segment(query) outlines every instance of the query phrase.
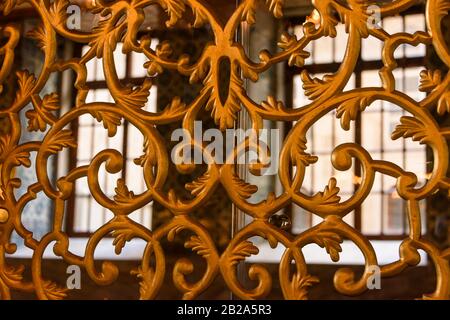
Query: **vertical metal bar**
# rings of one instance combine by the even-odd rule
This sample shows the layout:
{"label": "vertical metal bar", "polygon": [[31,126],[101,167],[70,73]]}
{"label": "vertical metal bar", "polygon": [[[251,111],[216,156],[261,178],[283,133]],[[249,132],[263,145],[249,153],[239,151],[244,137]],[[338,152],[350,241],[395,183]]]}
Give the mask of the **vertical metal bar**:
{"label": "vertical metal bar", "polygon": [[[231,237],[232,239],[245,225],[245,213],[238,208],[233,202],[232,204],[232,214]],[[249,50],[249,27],[246,22],[242,22],[239,30],[236,35],[236,41],[240,43],[244,48],[247,53]],[[243,108],[239,114],[237,119],[236,128],[246,130],[249,126],[249,117],[247,111]],[[242,284],[245,280],[245,262],[242,262],[237,265],[237,275],[238,279]],[[246,164],[242,164],[238,163],[240,164],[236,164],[236,171],[241,179],[246,180],[247,178],[247,171]],[[248,80],[244,79],[244,88],[247,89],[248,85]],[[236,9],[239,5],[242,0],[236,0]],[[235,298],[233,294],[234,293],[230,293],[230,297],[232,300]]]}

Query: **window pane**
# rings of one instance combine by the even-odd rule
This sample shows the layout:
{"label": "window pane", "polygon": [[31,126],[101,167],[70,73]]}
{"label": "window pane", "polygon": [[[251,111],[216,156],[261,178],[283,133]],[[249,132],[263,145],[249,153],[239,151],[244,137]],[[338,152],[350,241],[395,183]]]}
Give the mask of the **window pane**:
{"label": "window pane", "polygon": [[80,160],[91,160],[92,154],[93,130],[93,126],[79,126],[78,129],[78,134],[77,155],[77,159]]}
{"label": "window pane", "polygon": [[143,171],[142,167],[138,166],[131,161],[127,161],[127,168],[126,183],[130,191],[132,191],[136,194],[138,194],[142,193],[145,189],[145,185]]}
{"label": "window pane", "polygon": [[109,90],[107,89],[97,89],[99,90],[95,90],[94,95],[95,93],[95,102],[114,102],[114,101]]}
{"label": "window pane", "polygon": [[302,86],[303,84],[301,80],[300,75],[297,75],[293,77],[293,108],[299,108],[309,103],[311,103],[305,95]]}
{"label": "window pane", "polygon": [[[86,66],[87,72],[87,76],[86,80],[88,81],[92,81],[96,80],[96,74],[97,60],[98,59],[94,58],[90,60],[85,64]],[[86,45],[82,47],[82,55],[84,55],[89,51],[90,47]]]}
{"label": "window pane", "polygon": [[310,215],[307,211],[300,207],[295,204],[294,203],[292,207],[293,209],[293,216],[292,227],[292,231],[294,234],[298,234],[304,231],[310,227],[311,216]]}
{"label": "window pane", "polygon": [[314,48],[313,55],[314,53],[314,63],[318,64],[323,63],[329,63],[333,62],[333,39],[329,37],[323,37],[313,42]]}
{"label": "window pane", "polygon": [[101,227],[104,222],[105,216],[106,213],[104,208],[94,200],[93,199],[90,203],[90,211],[89,224],[89,228],[90,232],[94,232],[99,228]]}
{"label": "window pane", "polygon": [[402,149],[397,150],[399,151],[387,151],[383,153],[383,160],[385,160],[393,163],[403,168],[404,166],[403,164],[404,154],[402,151]]}
{"label": "window pane", "polygon": [[102,58],[98,59],[99,58],[93,58],[92,60],[95,64],[95,68],[92,70],[95,70],[95,79],[92,80],[101,81],[105,80],[105,77],[103,69],[103,60]]}
{"label": "window pane", "polygon": [[[405,32],[412,34],[418,31],[426,31],[425,22],[425,18],[423,14],[413,14],[405,16]],[[417,46],[413,46],[409,45],[407,46],[405,51],[406,57],[416,57],[425,56],[426,48],[424,44],[421,44]]]}
{"label": "window pane", "polygon": [[408,171],[415,173],[417,176],[419,181],[419,185],[422,185],[425,181],[427,177],[426,170],[426,153],[424,147],[422,151],[411,151],[407,150],[405,154],[405,160],[406,164],[405,166],[405,170]]}
{"label": "window pane", "polygon": [[385,150],[397,150],[401,151],[403,148],[403,139],[401,138],[394,140],[391,139],[391,135],[397,125],[400,124],[400,119],[403,113],[399,112],[389,112],[385,111],[383,114],[383,146]]}
{"label": "window pane", "polygon": [[75,183],[78,196],[79,195],[90,195],[90,191],[88,187],[87,179],[86,177],[82,177],[84,178],[77,179]]}
{"label": "window pane", "polygon": [[139,157],[143,154],[143,149],[144,139],[142,133],[136,127],[129,123],[128,128],[127,150],[127,155],[128,159],[133,159]]}
{"label": "window pane", "polygon": [[426,94],[425,92],[421,92],[418,90],[419,80],[419,76],[422,69],[423,71],[423,67],[415,67],[413,68],[406,68],[404,71],[404,77],[405,75],[404,82],[405,86],[404,91],[408,96],[417,101],[419,101],[425,98]]}
{"label": "window pane", "polygon": [[[395,17],[388,17],[384,19],[383,19],[382,23],[383,29],[389,33],[389,34],[393,34],[403,32],[403,19],[400,15]],[[394,54],[394,58],[399,58],[403,57],[404,45],[400,45],[395,51]]]}
{"label": "window pane", "polygon": [[381,194],[372,191],[362,204],[361,209],[361,224],[362,232],[367,235],[377,235],[381,233],[381,227],[382,199]]}
{"label": "window pane", "polygon": [[144,106],[144,110],[148,112],[151,112],[156,113],[157,111],[157,86],[155,85],[153,85],[150,90],[149,96],[146,105]]}
{"label": "window pane", "polygon": [[343,219],[343,221],[350,225],[350,226],[354,227],[354,216],[355,214],[353,210],[352,212],[348,213]]}
{"label": "window pane", "polygon": [[377,111],[371,111],[367,110],[361,113],[361,144],[369,153],[373,151],[379,151],[381,148],[381,141],[382,133],[381,135],[382,121],[382,113]]}
{"label": "window pane", "polygon": [[314,152],[331,152],[332,148],[333,136],[333,125],[334,119],[332,114],[326,114],[312,126],[313,132],[313,148]]}
{"label": "window pane", "polygon": [[74,217],[73,228],[75,232],[84,232],[88,231],[88,224],[89,206],[89,202],[90,198],[88,197],[76,197],[75,200]]}
{"label": "window pane", "polygon": [[143,208],[143,225],[148,228],[151,229],[152,229],[152,218],[153,208],[152,203],[150,203]]}
{"label": "window pane", "polygon": [[314,169],[313,173],[314,177],[314,184],[313,189],[314,193],[319,191],[323,191],[328,184],[329,180],[332,176],[332,168],[330,155],[320,155],[318,160],[314,165],[313,163]]}
{"label": "window pane", "polygon": [[383,43],[376,38],[370,36],[367,38],[363,38],[361,41],[361,58],[366,61],[372,61],[381,60],[382,44]]}
{"label": "window pane", "polygon": [[103,125],[99,123],[95,126],[94,133],[94,154],[96,154],[101,151],[104,150],[107,143],[107,131],[103,126]]}
{"label": "window pane", "polygon": [[118,43],[115,51],[114,52],[114,61],[116,69],[116,72],[119,79],[122,79],[126,77],[126,69],[127,59],[126,55],[122,52],[123,45],[122,43]]}
{"label": "window pane", "polygon": [[337,62],[342,62],[343,59],[345,54],[348,39],[348,35],[345,31],[345,25],[339,23],[336,27],[337,35],[334,39],[334,61]]}
{"label": "window pane", "polygon": [[383,206],[384,206],[383,214],[384,212],[383,223],[383,233],[389,235],[397,235],[403,233],[404,225],[403,200],[399,196],[394,186],[390,188],[390,189],[386,191],[383,197],[384,202]]}

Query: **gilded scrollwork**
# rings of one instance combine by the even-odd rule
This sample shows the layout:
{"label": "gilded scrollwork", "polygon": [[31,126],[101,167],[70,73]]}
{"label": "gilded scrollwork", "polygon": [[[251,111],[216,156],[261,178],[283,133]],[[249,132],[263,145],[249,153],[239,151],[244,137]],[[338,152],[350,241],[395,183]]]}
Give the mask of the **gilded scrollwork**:
{"label": "gilded scrollwork", "polygon": [[[237,264],[259,251],[249,238],[258,237],[265,239],[273,249],[280,244],[286,248],[279,264],[279,282],[286,299],[305,299],[311,286],[318,285],[319,279],[309,272],[301,248],[313,242],[325,250],[333,261],[339,261],[344,238],[358,246],[365,259],[365,272],[357,279],[351,269],[339,269],[334,276],[335,289],[346,295],[358,295],[367,290],[366,281],[371,275],[370,266],[378,266],[377,255],[369,240],[342,219],[363,202],[371,191],[376,173],[396,178],[397,193],[406,201],[410,235],[401,243],[399,260],[381,267],[382,276],[394,276],[420,261],[419,249],[429,254],[436,270],[436,290],[423,298],[449,299],[450,295],[450,249],[441,250],[422,236],[419,201],[441,189],[450,190],[450,179],[447,175],[449,156],[447,141],[450,136],[450,128],[440,126],[432,115],[433,110],[442,115],[450,111],[450,74],[437,70],[425,70],[420,73],[419,90],[429,94],[419,102],[396,90],[393,70],[397,67],[393,52],[401,45],[432,45],[445,66],[450,67],[450,50],[441,29],[441,22],[450,9],[449,0],[426,0],[427,30],[414,33],[389,34],[383,28],[369,28],[367,9],[372,1],[352,0],[311,0],[315,9],[303,24],[303,36],[299,38],[286,33],[281,36],[276,54],[262,50],[257,61],[251,60],[236,35],[242,23],[256,24],[256,3],[262,2],[276,19],[282,18],[284,0],[242,0],[226,23],[222,24],[205,0],[96,0],[90,11],[100,16],[100,22],[89,33],[66,28],[68,0],[5,0],[0,5],[3,15],[8,15],[18,5],[28,4],[40,15],[40,25],[26,35],[34,40],[45,56],[41,70],[35,75],[26,70],[16,71],[18,90],[12,103],[0,111],[0,117],[9,120],[11,129],[0,137],[0,294],[3,299],[10,299],[12,290],[35,292],[39,299],[60,299],[67,296],[67,290],[42,277],[43,252],[49,247],[67,263],[81,266],[98,286],[114,282],[120,273],[113,262],[103,261],[100,271],[96,269],[94,255],[99,242],[105,237],[111,236],[118,256],[129,241],[138,238],[146,242],[140,267],[131,271],[140,282],[140,299],[154,299],[162,288],[166,269],[166,257],[160,241],[181,237],[185,247],[205,260],[206,268],[201,278],[192,284],[187,278],[196,266],[188,258],[179,258],[173,270],[173,282],[185,299],[193,299],[209,287],[216,277],[222,276],[230,290],[242,299],[266,298],[272,289],[272,276],[263,265],[251,265],[247,275],[258,284],[252,289],[245,288],[237,275]],[[431,148],[433,156],[433,166],[427,182],[419,187],[417,176],[388,161],[375,159],[361,146],[355,143],[338,145],[332,152],[332,165],[339,171],[348,171],[355,159],[361,170],[361,182],[351,198],[341,201],[336,180],[331,176],[323,191],[310,196],[301,191],[306,168],[317,161],[317,157],[307,152],[307,130],[324,115],[335,110],[344,131],[371,104],[379,100],[391,102],[411,115],[400,117],[391,139],[410,139]],[[199,114],[207,112],[221,131],[234,127],[239,112],[244,109],[248,112],[252,128],[261,130],[264,120],[295,122],[284,141],[279,157],[279,178],[284,191],[279,196],[270,193],[265,200],[255,204],[248,200],[258,189],[240,178],[233,163],[215,163],[214,158],[194,136],[194,124]],[[54,182],[47,171],[49,158],[78,145],[69,124],[86,113],[103,124],[109,136],[114,136],[124,120],[138,129],[145,138],[142,156],[134,161],[141,167],[146,189],[141,195],[131,192],[123,180],[118,180],[114,198],[107,197],[99,185],[99,171],[102,164],[111,175],[124,168],[124,157],[118,150],[105,149],[94,156],[88,165],[76,167]],[[303,106],[288,106],[270,96],[259,105],[247,93],[244,80],[256,82],[262,73],[281,62],[301,68],[310,54],[306,49],[308,44],[322,37],[336,37],[338,23],[345,23],[348,40],[346,52],[338,70],[319,79],[302,70],[303,90],[311,102]],[[192,135],[192,147],[201,149],[211,161],[202,175],[185,186],[193,197],[186,200],[172,190],[164,193],[163,186],[169,173],[170,152],[156,126],[179,122]],[[193,15],[192,29],[209,25],[215,41],[207,45],[196,61],[185,55],[173,59],[171,44],[165,41],[152,50],[150,36],[139,29],[146,18],[144,8],[157,5],[167,13],[166,27],[173,28],[184,16]],[[65,203],[73,196],[76,180],[87,176],[90,192],[95,201],[112,212],[115,216],[90,236],[84,257],[69,251],[70,238],[64,231]],[[236,233],[221,255],[207,230],[190,215],[210,198],[219,184],[223,186],[234,205],[254,220]],[[149,112],[144,110],[155,76],[171,69],[204,87],[189,105],[177,97],[161,112]],[[382,86],[343,90],[356,66],[361,48],[361,39],[370,36],[383,42],[381,78]],[[38,193],[43,193],[54,202],[52,230],[39,241],[22,223],[21,215],[25,206],[36,198]],[[268,222],[271,216],[292,202],[322,218],[323,222],[296,236]],[[124,54],[132,52],[146,56],[148,77],[138,86],[125,86],[119,79],[115,66],[114,52],[120,41]],[[63,113],[57,92],[40,97],[40,93],[51,75],[69,69],[75,71],[75,105]],[[95,58],[102,58],[106,84],[115,102],[85,102],[88,91],[86,63]],[[1,38],[0,93],[7,76],[13,71],[14,53],[22,32],[15,24],[0,26]],[[155,230],[149,230],[127,216],[152,201],[158,202],[175,215],[169,222]],[[10,240],[14,230],[33,252],[30,283],[23,279],[24,266],[12,267],[7,264],[5,257],[18,249]],[[88,45],[90,49],[79,58],[60,60],[57,54],[57,36]],[[20,166],[29,167],[36,172],[37,179],[19,199],[15,192],[22,182],[13,169]],[[389,16],[400,13],[415,4],[416,0],[397,0],[381,5],[381,16]],[[225,59],[230,64],[230,78],[225,100],[221,95],[221,65]],[[21,143],[22,130],[46,132],[43,140]],[[233,150],[232,158],[253,146],[250,140],[246,140]],[[29,123],[22,123],[18,113],[31,103],[32,107],[25,113]],[[182,173],[193,171],[195,164],[183,164],[176,167]],[[257,173],[261,166],[253,163],[249,170]]]}

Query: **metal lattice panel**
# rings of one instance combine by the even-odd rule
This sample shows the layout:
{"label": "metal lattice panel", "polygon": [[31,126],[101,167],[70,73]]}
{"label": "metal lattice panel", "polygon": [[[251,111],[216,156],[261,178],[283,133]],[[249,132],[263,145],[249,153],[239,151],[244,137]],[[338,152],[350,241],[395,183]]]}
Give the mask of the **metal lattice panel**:
{"label": "metal lattice panel", "polygon": [[[447,176],[449,128],[439,125],[432,112],[442,115],[450,111],[450,75],[434,69],[421,72],[420,90],[428,92],[427,97],[418,102],[396,89],[393,71],[396,67],[394,52],[400,45],[432,45],[443,64],[450,68],[450,50],[441,29],[441,22],[450,9],[449,0],[429,0],[426,4],[427,32],[389,34],[383,29],[369,27],[368,0],[313,0],[314,10],[304,24],[302,38],[284,33],[279,42],[280,52],[261,51],[258,61],[251,61],[236,35],[242,23],[258,23],[255,12],[258,0],[242,0],[224,26],[205,0],[160,0],[96,1],[91,11],[101,16],[100,23],[89,32],[71,31],[66,27],[68,0],[3,0],[0,7],[6,17],[17,6],[29,3],[40,16],[41,25],[30,33],[44,54],[43,66],[37,76],[23,69],[17,72],[18,90],[13,101],[0,111],[0,117],[8,119],[12,129],[0,136],[0,290],[1,298],[10,298],[10,290],[34,291],[39,299],[65,298],[67,292],[42,276],[43,252],[49,247],[68,264],[80,265],[99,286],[116,281],[118,268],[112,262],[104,262],[100,271],[95,268],[94,252],[102,238],[113,235],[117,254],[131,239],[140,238],[147,243],[137,275],[141,285],[141,299],[153,299],[163,287],[166,270],[162,238],[173,240],[182,230],[192,233],[183,245],[204,258],[207,266],[201,279],[192,284],[185,276],[193,271],[193,262],[180,258],[173,271],[173,280],[185,299],[193,299],[210,286],[215,278],[221,276],[234,294],[244,299],[265,298],[272,289],[272,276],[263,266],[256,264],[249,268],[248,275],[259,283],[251,290],[239,282],[236,265],[257,253],[258,249],[249,239],[255,236],[265,238],[273,248],[281,243],[286,249],[279,263],[279,281],[285,299],[306,299],[308,288],[318,283],[319,279],[310,274],[301,248],[313,242],[323,248],[337,262],[343,239],[351,240],[364,255],[366,269],[358,279],[350,269],[339,269],[334,276],[334,286],[342,294],[358,295],[367,290],[367,280],[372,274],[372,266],[378,266],[376,253],[366,236],[342,220],[371,193],[375,172],[395,178],[397,193],[406,203],[410,235],[401,242],[399,261],[381,266],[381,277],[398,276],[406,267],[418,265],[420,258],[418,250],[426,251],[436,270],[436,291],[423,297],[444,299],[450,296],[449,248],[442,250],[422,237],[420,201],[441,189],[450,189],[450,180]],[[234,163],[210,163],[202,176],[185,185],[194,197],[185,200],[173,191],[164,192],[162,188],[169,174],[170,151],[158,131],[158,126],[179,122],[194,138],[194,122],[200,114],[209,113],[220,131],[235,127],[239,111],[247,110],[252,129],[262,129],[264,119],[295,123],[283,143],[279,157],[278,175],[283,191],[279,196],[272,194],[258,204],[249,203],[248,199],[257,189],[239,177]],[[383,100],[394,104],[412,115],[399,117],[391,139],[411,139],[430,148],[434,157],[432,171],[424,186],[418,186],[416,175],[388,161],[376,159],[357,143],[340,144],[333,150],[331,162],[336,170],[347,171],[356,159],[361,168],[361,181],[356,191],[345,202],[338,196],[339,188],[332,176],[323,191],[310,196],[301,192],[305,169],[318,159],[307,151],[306,131],[325,114],[335,109],[343,130],[374,102]],[[122,170],[124,161],[121,152],[108,148],[96,154],[87,165],[76,167],[53,183],[47,171],[49,158],[68,148],[76,148],[77,142],[68,125],[86,113],[101,122],[112,137],[123,120],[137,128],[145,138],[143,155],[135,161],[141,168],[146,190],[139,194],[131,192],[123,180],[119,180],[113,197],[108,197],[99,185],[99,170],[103,164],[111,175]],[[308,93],[311,103],[295,109],[269,97],[261,105],[249,98],[244,84],[246,79],[257,82],[260,74],[282,62],[301,68],[309,54],[305,49],[311,43],[323,37],[335,37],[338,22],[345,23],[348,45],[338,72],[318,80],[303,72],[303,87]],[[148,35],[137,34],[145,18],[144,7],[158,6],[167,12],[166,27],[171,28],[185,15],[194,15],[193,29],[208,24],[215,38],[195,62],[185,56],[172,59],[170,43],[162,42],[153,51]],[[101,206],[113,212],[114,217],[91,235],[83,257],[69,251],[70,239],[63,229],[67,201],[72,197],[76,180],[87,176],[90,194]],[[210,233],[189,214],[204,205],[217,189],[221,184],[233,204],[253,220],[236,233],[220,255]],[[202,89],[192,103],[186,104],[176,97],[161,113],[144,111],[153,78],[166,70],[173,70],[188,78],[191,83],[202,83]],[[343,90],[357,64],[361,46],[361,38],[374,37],[383,43],[381,78],[382,86]],[[52,230],[39,240],[22,224],[21,217],[24,208],[42,192],[54,203]],[[114,52],[120,41],[124,53],[136,52],[149,59],[145,66],[149,75],[138,87],[129,87],[120,82],[115,67]],[[270,222],[272,214],[293,203],[322,218],[323,222],[297,235],[290,234]],[[76,73],[76,103],[68,112],[60,112],[59,96],[54,92],[41,98],[40,93],[51,75],[69,69]],[[88,91],[86,63],[95,58],[102,58],[106,84],[114,102],[85,102]],[[168,223],[152,231],[129,219],[128,214],[155,201],[175,215]],[[22,35],[17,26],[11,24],[0,27],[2,35],[0,85],[12,71],[15,60],[15,50]],[[16,247],[10,240],[13,231],[23,238],[26,246],[32,250],[32,282],[23,280],[23,268],[6,265],[6,254],[14,255]],[[61,61],[57,54],[57,36],[91,47],[80,57]],[[38,177],[25,194],[17,198],[15,190],[21,185],[15,167],[32,167]],[[397,0],[381,6],[381,17],[391,16],[402,12],[417,2],[412,0]],[[284,0],[260,0],[275,18],[282,18]],[[230,71],[228,90],[224,99],[221,87],[221,66],[224,60],[229,61]],[[21,143],[23,130],[46,132],[42,140]],[[253,147],[251,138],[233,149],[232,158]],[[18,114],[30,103],[34,108],[27,112],[28,124],[22,122]],[[178,165],[179,172],[188,172],[197,167],[193,164]],[[191,146],[207,153],[201,142],[192,139]],[[262,169],[262,164],[253,164],[249,169],[256,174]]]}

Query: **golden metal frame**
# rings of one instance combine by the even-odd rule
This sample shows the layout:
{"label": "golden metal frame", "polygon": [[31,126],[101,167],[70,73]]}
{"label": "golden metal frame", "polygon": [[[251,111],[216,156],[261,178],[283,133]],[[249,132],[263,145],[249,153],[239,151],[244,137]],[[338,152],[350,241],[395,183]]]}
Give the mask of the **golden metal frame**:
{"label": "golden metal frame", "polygon": [[[422,43],[433,46],[444,64],[450,68],[450,52],[441,29],[441,22],[450,9],[449,0],[430,0],[426,2],[427,32],[389,34],[382,29],[368,28],[367,0],[312,0],[315,10],[303,25],[304,36],[299,39],[285,33],[280,39],[278,53],[261,52],[257,62],[251,61],[240,44],[235,41],[235,34],[242,21],[254,24],[257,0],[243,0],[224,26],[204,0],[126,0],[109,3],[98,0],[91,10],[102,15],[101,21],[91,32],[83,33],[66,29],[68,0],[2,0],[0,8],[6,16],[19,4],[28,3],[39,13],[42,24],[30,34],[37,42],[45,57],[40,73],[36,76],[25,70],[17,72],[18,90],[14,101],[9,107],[0,110],[0,117],[10,119],[11,131],[0,137],[0,291],[2,299],[11,298],[10,289],[33,292],[41,299],[58,299],[66,297],[66,290],[43,278],[41,267],[44,250],[52,243],[54,253],[67,263],[81,266],[98,285],[111,284],[118,277],[118,269],[112,262],[103,262],[101,271],[94,267],[94,252],[101,238],[112,234],[117,255],[132,238],[141,238],[147,243],[137,275],[141,282],[140,295],[143,300],[155,298],[162,286],[166,270],[165,255],[160,242],[163,237],[173,240],[182,229],[193,233],[184,246],[203,257],[207,266],[202,278],[193,284],[184,277],[193,271],[194,264],[185,257],[176,262],[173,272],[173,282],[186,299],[196,298],[220,274],[234,294],[244,299],[265,298],[272,288],[272,277],[263,265],[253,264],[247,274],[258,283],[254,289],[247,289],[240,283],[236,273],[237,264],[259,251],[248,238],[255,236],[264,237],[273,248],[280,243],[286,248],[279,264],[279,280],[285,299],[305,299],[309,288],[320,280],[309,274],[302,251],[305,245],[315,243],[326,249],[332,260],[337,262],[343,239],[349,239],[359,247],[365,258],[365,273],[357,280],[352,270],[343,267],[335,273],[334,284],[339,293],[356,296],[367,290],[366,283],[371,274],[370,266],[378,265],[376,253],[367,238],[341,219],[361,204],[370,193],[376,172],[396,178],[398,194],[406,201],[410,234],[401,244],[399,261],[381,266],[381,277],[395,276],[420,262],[419,248],[428,254],[436,269],[436,290],[423,298],[448,299],[450,294],[450,249],[441,250],[421,236],[421,214],[418,202],[438,190],[450,188],[450,179],[446,176],[449,158],[447,140],[450,136],[450,127],[440,127],[431,114],[435,109],[441,115],[450,111],[450,74],[443,74],[438,70],[422,71],[419,89],[430,93],[419,103],[396,89],[392,72],[396,65],[393,53],[400,44],[417,45]],[[296,121],[285,140],[279,158],[279,178],[285,191],[279,197],[272,194],[256,205],[246,201],[256,188],[239,179],[233,165],[211,163],[202,176],[185,187],[195,196],[192,200],[182,199],[172,191],[165,193],[162,188],[168,174],[169,152],[155,126],[179,121],[192,134],[194,121],[200,112],[209,111],[220,130],[234,127],[238,111],[247,109],[253,129],[261,128],[263,119],[291,122]],[[359,159],[363,178],[358,189],[349,199],[341,202],[336,181],[332,177],[323,191],[311,197],[300,192],[306,167],[318,159],[306,151],[306,132],[323,115],[335,109],[344,129],[375,100],[390,101],[413,115],[400,118],[391,139],[407,138],[430,147],[434,158],[432,172],[425,186],[417,187],[417,176],[390,162],[375,159],[358,144],[348,143],[337,146],[332,153],[332,164],[338,170],[349,170],[353,159]],[[119,172],[125,162],[118,151],[109,149],[99,152],[88,165],[75,168],[52,184],[47,172],[48,158],[67,148],[76,147],[76,141],[68,127],[72,121],[87,113],[101,121],[111,137],[123,119],[137,127],[145,138],[144,155],[135,162],[141,166],[147,189],[143,194],[135,194],[119,179],[114,199],[110,199],[103,193],[98,182],[99,167],[104,163],[109,173]],[[322,79],[311,78],[305,70],[302,74],[303,86],[312,103],[295,109],[270,97],[261,105],[249,98],[243,85],[243,77],[257,82],[259,74],[284,61],[301,68],[309,54],[304,48],[311,42],[323,37],[336,35],[336,23],[345,23],[348,36],[347,49],[339,71]],[[215,41],[205,48],[200,58],[192,63],[187,55],[173,60],[169,43],[161,43],[155,51],[151,49],[149,36],[138,37],[138,31],[145,18],[143,8],[157,4],[167,12],[167,27],[172,28],[190,9],[194,16],[193,29],[209,23]],[[100,228],[90,238],[83,257],[69,251],[69,238],[63,230],[65,203],[73,194],[75,180],[87,176],[92,196],[98,203],[114,213],[114,218]],[[206,229],[189,215],[207,201],[220,183],[235,206],[253,218],[253,222],[238,231],[220,256]],[[203,91],[187,106],[177,99],[160,113],[150,113],[143,110],[154,77],[168,68],[189,77],[190,83],[203,82]],[[342,91],[355,67],[360,50],[361,38],[372,36],[383,42],[381,78],[382,86]],[[113,54],[118,42],[123,42],[124,54],[133,51],[146,56],[150,61],[145,65],[150,76],[137,88],[123,87],[116,73]],[[21,211],[41,191],[54,202],[53,229],[38,241],[21,222]],[[270,216],[292,202],[323,218],[323,222],[298,235],[293,235],[269,223]],[[77,75],[75,86],[77,92],[75,106],[62,115],[58,113],[60,103],[56,92],[41,98],[39,94],[52,73],[72,69]],[[86,63],[95,57],[102,58],[107,86],[116,103],[84,103],[88,92]],[[160,203],[174,214],[173,220],[152,232],[127,217],[130,213],[152,201]],[[0,27],[1,35],[6,41],[0,49],[1,56],[0,85],[13,70],[15,49],[21,36],[18,26],[10,24]],[[30,282],[23,280],[23,266],[15,267],[6,264],[5,254],[14,254],[17,246],[9,240],[15,230],[33,252]],[[84,56],[65,61],[57,59],[57,34],[72,41],[88,44],[91,48]],[[33,166],[38,180],[28,187],[28,192],[17,200],[14,191],[22,182],[15,176],[14,167]],[[27,112],[28,130],[47,131],[42,141],[19,143],[24,126],[18,114],[30,101],[34,108]],[[222,102],[219,96],[219,66],[222,59],[230,59],[231,69],[228,98]],[[396,15],[417,2],[412,0],[397,0],[381,6],[381,16]],[[283,0],[265,0],[270,12],[277,18],[282,18]],[[252,147],[250,139],[235,148],[233,158]],[[190,172],[196,165],[187,164],[176,167],[182,173]],[[249,169],[257,175],[262,164],[252,164]],[[193,140],[193,147],[203,149],[202,143]],[[36,161],[32,163],[29,156],[36,152]],[[296,174],[291,176],[291,166],[296,166]]]}

